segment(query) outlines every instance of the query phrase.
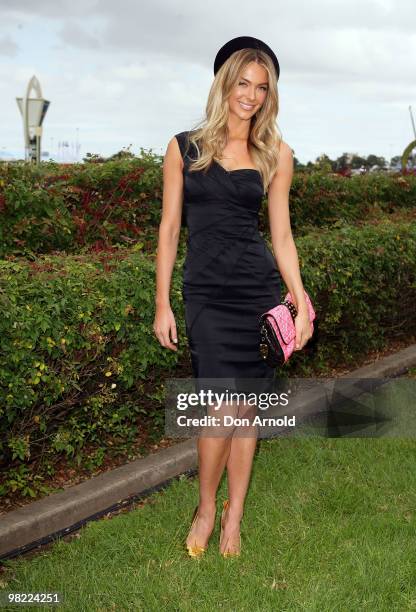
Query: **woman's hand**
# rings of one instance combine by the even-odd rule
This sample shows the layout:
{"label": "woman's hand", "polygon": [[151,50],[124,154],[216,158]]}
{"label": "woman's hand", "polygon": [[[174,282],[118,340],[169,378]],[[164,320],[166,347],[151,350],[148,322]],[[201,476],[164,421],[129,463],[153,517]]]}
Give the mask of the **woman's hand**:
{"label": "woman's hand", "polygon": [[172,311],[170,305],[159,306],[157,306],[153,325],[153,330],[157,338],[162,346],[170,349],[176,351],[179,349],[174,345],[173,342],[177,343],[177,333],[175,319]]}
{"label": "woman's hand", "polygon": [[307,311],[302,311],[297,314],[294,321],[295,325],[296,335],[295,346],[295,350],[301,350],[308,341],[312,336],[311,327],[309,317]]}

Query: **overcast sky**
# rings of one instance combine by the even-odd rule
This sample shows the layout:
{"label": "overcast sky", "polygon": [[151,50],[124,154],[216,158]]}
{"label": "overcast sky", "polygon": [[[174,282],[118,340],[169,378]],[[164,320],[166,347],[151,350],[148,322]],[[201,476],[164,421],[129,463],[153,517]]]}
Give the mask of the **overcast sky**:
{"label": "overcast sky", "polygon": [[217,50],[232,37],[247,35],[262,39],[273,48],[279,60],[281,72],[278,84],[280,101],[278,123],[284,139],[292,148],[297,158],[304,163],[324,153],[334,158],[345,152],[383,155],[389,160],[393,155],[400,154],[413,137],[409,104],[416,116],[416,0],[273,0],[243,1],[155,0],[0,0],[0,95],[1,129],[0,154],[23,156],[23,127],[15,97],[23,97],[30,77],[35,74],[40,81],[43,96],[51,102],[43,124],[43,148],[58,158],[59,142],[68,141],[67,155],[74,154],[78,134],[80,158],[88,152],[110,155],[131,144],[132,152],[139,153],[141,147],[163,154],[170,138],[176,133],[190,128],[203,117],[207,97],[213,78],[213,63]]}

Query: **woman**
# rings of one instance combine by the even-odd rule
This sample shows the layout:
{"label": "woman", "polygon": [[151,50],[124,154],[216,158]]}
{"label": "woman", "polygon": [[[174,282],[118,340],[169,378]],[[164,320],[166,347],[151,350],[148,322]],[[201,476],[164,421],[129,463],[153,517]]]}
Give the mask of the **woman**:
{"label": "woman", "polygon": [[[310,326],[296,248],[291,231],[288,201],[293,172],[292,150],[279,136],[275,123],[278,111],[277,83],[280,69],[276,56],[266,44],[252,37],[238,37],[225,44],[217,54],[214,64],[215,78],[208,98],[205,121],[199,129],[175,135],[168,144],[163,167],[164,182],[163,207],[157,254],[156,309],[153,329],[162,347],[177,351],[177,330],[169,299],[171,275],[176,257],[182,217],[186,220],[189,233],[183,280],[186,328],[195,380],[214,379],[216,385],[238,379],[264,380],[274,372],[265,362],[259,351],[260,335],[258,316],[279,303],[281,298],[281,273],[299,312],[295,320],[297,350],[301,350],[311,336]],[[255,436],[242,437],[234,434],[220,437],[198,437],[198,448],[200,497],[186,542],[188,553],[193,557],[200,557],[205,551],[215,523],[217,488],[226,465],[228,478],[228,499],[224,503],[221,519],[220,553],[224,556],[238,556],[241,548],[240,526],[257,440]],[[275,259],[258,230],[258,214],[263,197],[267,192],[270,228]]]}

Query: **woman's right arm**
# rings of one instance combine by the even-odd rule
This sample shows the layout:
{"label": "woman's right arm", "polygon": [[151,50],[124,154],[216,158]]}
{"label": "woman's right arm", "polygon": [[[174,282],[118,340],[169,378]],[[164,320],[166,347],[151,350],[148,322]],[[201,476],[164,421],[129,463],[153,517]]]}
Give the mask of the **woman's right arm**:
{"label": "woman's right arm", "polygon": [[159,230],[156,264],[156,279],[155,314],[153,329],[161,345],[176,351],[177,347],[171,342],[177,342],[177,332],[175,320],[170,304],[170,288],[172,273],[176,258],[181,226],[183,195],[183,160],[176,137],[172,137],[168,144],[163,164],[163,199],[161,220]]}

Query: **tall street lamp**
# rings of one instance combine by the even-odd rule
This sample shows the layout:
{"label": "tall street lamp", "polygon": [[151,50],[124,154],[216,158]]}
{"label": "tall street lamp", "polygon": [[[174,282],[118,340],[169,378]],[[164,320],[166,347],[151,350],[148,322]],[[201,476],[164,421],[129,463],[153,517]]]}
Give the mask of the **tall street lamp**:
{"label": "tall street lamp", "polygon": [[[43,99],[40,84],[36,76],[32,76],[29,82],[26,93],[25,98],[16,98],[17,103],[23,119],[24,136],[25,146],[25,160],[27,161],[39,163],[41,158],[41,147],[42,123],[50,103],[50,101]],[[33,88],[36,97],[31,98],[30,94]]]}

